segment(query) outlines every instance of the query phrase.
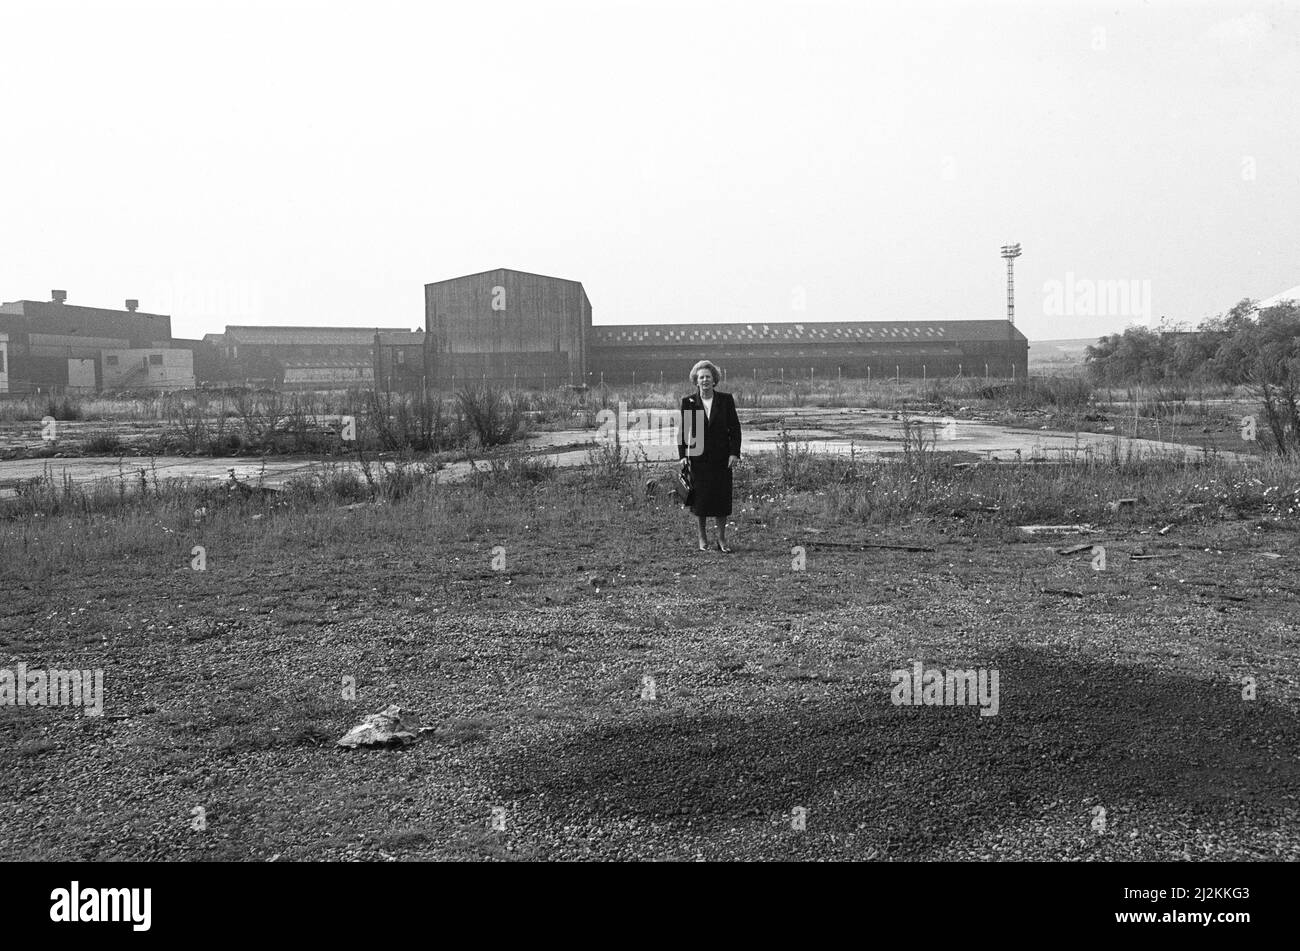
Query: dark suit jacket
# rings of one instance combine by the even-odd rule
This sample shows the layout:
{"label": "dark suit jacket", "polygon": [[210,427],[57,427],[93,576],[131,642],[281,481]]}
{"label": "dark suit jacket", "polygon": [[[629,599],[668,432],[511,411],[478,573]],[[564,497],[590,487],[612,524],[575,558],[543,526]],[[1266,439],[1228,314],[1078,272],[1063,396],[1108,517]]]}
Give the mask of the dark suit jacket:
{"label": "dark suit jacket", "polygon": [[741,429],[732,394],[715,390],[711,416],[705,418],[702,434],[695,431],[695,423],[704,413],[704,405],[698,393],[683,397],[681,402],[682,424],[679,430],[679,458],[687,458],[687,443],[694,437],[697,446],[702,447],[702,453],[693,457],[697,463],[720,464],[725,467],[728,457],[733,455],[739,457],[741,453]]}

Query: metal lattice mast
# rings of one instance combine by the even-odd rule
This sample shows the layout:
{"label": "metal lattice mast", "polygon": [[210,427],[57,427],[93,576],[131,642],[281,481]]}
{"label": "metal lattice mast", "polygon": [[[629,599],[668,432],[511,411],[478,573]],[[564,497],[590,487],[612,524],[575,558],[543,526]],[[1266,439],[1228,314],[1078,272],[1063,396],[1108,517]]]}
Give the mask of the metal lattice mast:
{"label": "metal lattice mast", "polygon": [[1014,326],[1014,261],[1021,253],[1020,243],[1001,246],[1001,256],[1007,261],[1007,309],[1009,325]]}

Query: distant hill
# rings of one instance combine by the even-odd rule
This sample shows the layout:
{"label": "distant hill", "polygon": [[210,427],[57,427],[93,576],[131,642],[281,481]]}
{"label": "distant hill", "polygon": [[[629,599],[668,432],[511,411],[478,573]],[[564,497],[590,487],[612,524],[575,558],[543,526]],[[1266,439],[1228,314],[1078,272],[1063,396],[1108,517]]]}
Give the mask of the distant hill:
{"label": "distant hill", "polygon": [[1086,354],[1086,348],[1096,344],[1099,338],[1095,337],[1049,340],[1030,340],[1029,359],[1030,365],[1049,363],[1054,364],[1082,364]]}

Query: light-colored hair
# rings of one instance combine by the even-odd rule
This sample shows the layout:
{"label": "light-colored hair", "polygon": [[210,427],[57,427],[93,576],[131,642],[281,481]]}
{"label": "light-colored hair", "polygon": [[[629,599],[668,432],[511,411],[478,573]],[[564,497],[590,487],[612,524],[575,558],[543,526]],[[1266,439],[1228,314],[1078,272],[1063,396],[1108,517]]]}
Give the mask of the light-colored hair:
{"label": "light-colored hair", "polygon": [[721,374],[717,366],[709,360],[701,360],[692,367],[689,374],[689,379],[692,385],[697,385],[697,375],[700,370],[705,369],[710,370],[715,385],[721,381]]}

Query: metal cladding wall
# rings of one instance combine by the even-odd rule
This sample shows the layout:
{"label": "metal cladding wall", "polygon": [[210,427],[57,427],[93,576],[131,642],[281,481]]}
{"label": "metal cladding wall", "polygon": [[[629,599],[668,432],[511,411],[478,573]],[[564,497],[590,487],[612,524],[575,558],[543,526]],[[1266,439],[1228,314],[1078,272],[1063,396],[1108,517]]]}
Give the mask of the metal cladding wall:
{"label": "metal cladding wall", "polygon": [[382,333],[376,333],[374,348],[374,380],[380,388],[388,390],[418,390],[433,383],[429,378],[426,362],[428,354],[427,333]]}
{"label": "metal cladding wall", "polygon": [[430,337],[433,378],[442,387],[485,378],[500,383],[534,386],[584,382],[588,370],[587,343],[593,309],[580,282],[505,269],[498,269],[426,285],[426,330]]}
{"label": "metal cladding wall", "polygon": [[687,382],[690,367],[703,358],[718,364],[726,380],[861,378],[967,376],[1021,377],[1027,374],[1028,340],[1005,321],[944,321],[940,322],[878,322],[735,325],[663,325],[607,326],[594,328],[590,350],[591,382]]}

